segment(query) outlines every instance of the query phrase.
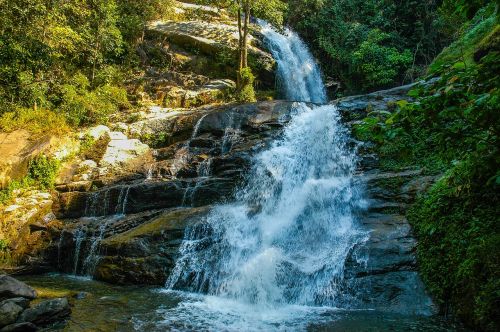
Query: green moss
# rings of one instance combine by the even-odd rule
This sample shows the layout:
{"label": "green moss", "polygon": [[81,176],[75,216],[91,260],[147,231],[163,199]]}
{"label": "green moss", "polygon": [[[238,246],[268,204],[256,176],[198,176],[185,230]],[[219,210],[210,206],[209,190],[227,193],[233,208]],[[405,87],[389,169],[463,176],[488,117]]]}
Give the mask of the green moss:
{"label": "green moss", "polygon": [[240,102],[255,102],[256,100],[255,91],[253,86],[255,78],[249,66],[241,69],[239,74],[240,76],[240,88],[238,92],[238,96],[237,97]]}
{"label": "green moss", "polygon": [[125,243],[135,238],[139,238],[147,235],[148,236],[159,234],[167,230],[182,229],[185,227],[187,221],[197,215],[207,211],[206,207],[201,208],[179,209],[167,212],[147,223],[141,225],[131,230],[114,236],[105,241],[111,244],[116,244]]}
{"label": "green moss", "polygon": [[475,22],[471,23],[466,29],[461,38],[458,39],[440,53],[429,67],[428,72],[432,74],[438,72],[443,67],[458,62],[462,62],[468,65],[474,64],[474,54],[480,46],[483,39],[485,39],[494,29],[497,24],[497,20],[496,15],[492,15],[487,19],[481,21],[481,17],[485,15],[484,9],[477,14],[478,17]]}

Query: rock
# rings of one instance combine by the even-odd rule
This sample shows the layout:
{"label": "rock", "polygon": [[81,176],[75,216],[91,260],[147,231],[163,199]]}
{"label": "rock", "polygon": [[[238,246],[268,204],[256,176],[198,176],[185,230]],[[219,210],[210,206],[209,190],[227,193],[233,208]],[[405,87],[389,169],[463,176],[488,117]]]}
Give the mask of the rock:
{"label": "rock", "polygon": [[17,319],[19,315],[23,310],[23,308],[12,301],[6,300],[7,301],[2,301],[0,304],[0,327],[1,327],[14,323]]}
{"label": "rock", "polygon": [[225,100],[229,95],[234,90],[236,86],[234,82],[225,78],[224,80],[213,80],[208,83],[193,90],[188,90],[177,87],[169,87],[167,92],[157,91],[157,102],[168,108],[191,108],[220,102]]}
{"label": "rock", "polygon": [[79,167],[77,171],[80,173],[86,172],[93,169],[97,167],[97,163],[95,161],[91,160],[85,160],[79,164]]}
{"label": "rock", "polygon": [[33,332],[38,331],[38,327],[35,325],[31,323],[27,322],[23,323],[17,323],[6,326],[4,328],[0,329],[0,332]]}
{"label": "rock", "polygon": [[202,221],[209,208],[204,207],[200,208],[191,208],[175,209],[164,213],[141,225],[126,232],[112,236],[101,243],[102,251],[106,253],[99,261],[96,269],[95,278],[104,281],[123,284],[145,284],[164,285],[178,254],[178,249],[184,237],[184,231],[186,227]]}
{"label": "rock", "polygon": [[19,208],[23,208],[22,207],[21,205],[11,205],[7,207],[4,210],[4,212],[12,212],[19,209]]}
{"label": "rock", "polygon": [[[149,34],[158,34],[162,36],[166,36],[170,42],[184,49],[197,49],[201,53],[210,57],[209,61],[213,61],[223,50],[232,52],[236,55],[238,44],[238,29],[236,23],[230,24],[215,22],[205,22],[197,20],[195,21],[159,21],[151,22],[148,26],[148,30]],[[254,33],[249,35],[248,41],[249,45],[248,51],[252,62],[257,64],[256,68],[253,68],[260,82],[269,87],[274,87],[274,75],[275,61],[272,56],[261,47],[263,43],[257,39],[261,37],[259,33]],[[193,65],[192,71],[199,71],[196,67],[204,68],[206,71],[206,66],[199,66]],[[256,25],[255,30],[260,29]]]}
{"label": "rock", "polygon": [[0,306],[5,302],[11,302],[25,309],[29,306],[30,300],[26,298],[21,297],[17,297],[15,298],[11,298],[0,302]]}
{"label": "rock", "polygon": [[102,158],[98,164],[102,167],[122,167],[136,158],[146,154],[149,150],[149,146],[141,142],[137,139],[128,139],[122,132],[111,132],[109,142],[106,150]]}
{"label": "rock", "polygon": [[108,134],[110,133],[110,129],[106,126],[102,125],[99,125],[88,129],[87,131],[80,135],[81,137],[79,138],[83,138],[85,136],[89,136],[93,138],[95,140],[97,140],[106,134]]}
{"label": "rock", "polygon": [[44,301],[36,305],[31,308],[27,309],[19,316],[18,321],[19,323],[30,322],[38,326],[44,326],[60,321],[64,319],[70,315],[71,311],[67,298],[57,298],[45,301]]}
{"label": "rock", "polygon": [[86,292],[84,292],[82,292],[84,291],[76,293],[73,297],[74,297],[74,298],[79,300],[84,299],[90,294]]}
{"label": "rock", "polygon": [[6,275],[0,275],[0,300],[21,297],[29,299],[36,299],[37,295],[36,291],[32,288],[24,283]]}
{"label": "rock", "polygon": [[30,133],[24,130],[17,130],[10,133],[0,133],[0,169],[0,189],[5,187],[13,180],[19,180],[27,175],[29,162],[38,156],[43,154],[49,157],[58,159],[60,160],[69,155],[76,152],[79,148],[79,144],[70,137],[63,137],[45,136],[35,140],[31,137]]}
{"label": "rock", "polygon": [[361,308],[372,309],[410,315],[434,315],[437,311],[418,274],[418,268],[415,255],[416,243],[409,224],[404,215],[407,208],[421,190],[426,187],[432,179],[421,175],[421,170],[408,170],[400,172],[383,172],[375,168],[361,173],[357,179],[364,184],[370,202],[368,211],[360,220],[360,225],[366,232],[367,236],[365,240],[354,247],[351,251],[346,262],[344,273],[345,279],[344,294],[353,294],[344,300]]}

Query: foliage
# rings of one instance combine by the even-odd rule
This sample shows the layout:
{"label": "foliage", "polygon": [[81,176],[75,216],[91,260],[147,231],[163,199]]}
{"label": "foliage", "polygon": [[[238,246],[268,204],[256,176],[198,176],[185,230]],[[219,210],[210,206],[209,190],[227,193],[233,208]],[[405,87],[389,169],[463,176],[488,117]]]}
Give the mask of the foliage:
{"label": "foliage", "polygon": [[109,117],[109,115],[123,108],[130,107],[127,97],[126,91],[122,88],[110,85],[104,85],[92,90],[88,89],[89,84],[84,75],[77,75],[75,80],[68,84],[61,86],[61,102],[59,106],[60,111],[65,115],[69,123],[74,126],[87,125],[97,123],[106,123]]}
{"label": "foliage", "polygon": [[[500,235],[498,227],[500,180],[500,119],[497,114],[500,101],[500,51],[498,47],[498,25],[490,26],[489,31],[471,28],[478,36],[463,34],[462,39],[475,41],[473,45],[467,45],[471,55],[468,61],[461,56],[453,57],[448,49],[441,57],[443,65],[433,70],[441,76],[436,82],[419,86],[410,92],[415,102],[400,101],[395,104],[392,112],[374,112],[355,126],[354,131],[359,138],[374,141],[383,167],[392,168],[419,166],[434,174],[445,174],[428,193],[419,198],[408,214],[419,241],[417,252],[423,278],[443,311],[454,313],[470,326],[480,330],[498,330],[499,301],[500,297],[499,271]],[[482,27],[485,21],[476,23]],[[456,41],[465,45],[466,41]]]}
{"label": "foliage", "polygon": [[4,239],[0,239],[0,252],[5,252],[9,250],[9,241]]}
{"label": "foliage", "polygon": [[22,129],[26,130],[36,135],[46,135],[44,134],[60,135],[65,133],[69,130],[64,117],[60,114],[55,113],[49,110],[41,109],[36,109],[36,110],[19,107],[13,111],[7,112],[0,116],[0,130],[6,132],[11,132],[15,130]]}
{"label": "foliage", "polygon": [[313,50],[321,62],[324,73],[343,84],[344,92],[354,93],[392,86],[411,81],[420,75],[432,60],[451,39],[453,31],[446,31],[445,21],[438,9],[440,1],[390,0],[290,0],[287,21],[313,46]]}
{"label": "foliage", "polygon": [[367,39],[361,43],[358,50],[353,53],[353,62],[354,68],[358,71],[361,78],[361,86],[364,90],[376,87],[389,85],[397,79],[398,74],[411,65],[413,58],[409,50],[405,50],[401,52],[396,47],[388,47],[383,45],[384,41],[390,38],[389,34],[384,33],[376,28],[368,33]]}
{"label": "foliage", "polygon": [[469,325],[484,330],[496,331],[498,327],[495,322],[500,313],[498,302],[500,298],[500,247],[500,235],[498,223],[498,216],[500,212],[500,198],[498,190],[499,183],[488,183],[487,178],[492,175],[492,170],[489,166],[480,164],[472,156],[451,169],[437,184],[410,209],[408,219],[414,227],[419,243],[417,252],[421,273],[427,285],[445,312],[453,311]]}
{"label": "foliage", "polygon": [[110,113],[124,107],[129,107],[125,92],[122,88],[124,74],[130,71],[137,64],[136,47],[141,38],[147,21],[168,13],[172,1],[164,0],[146,0],[142,1],[112,0],[5,0],[0,2],[0,114],[8,112],[12,114],[20,113],[19,109],[26,113],[31,109],[44,109],[64,116],[70,125],[85,125],[103,122]]}
{"label": "foliage", "polygon": [[493,12],[492,14],[493,8],[490,6],[479,11],[476,16],[471,22],[467,22],[462,29],[461,36],[436,57],[430,65],[428,69],[429,73],[434,73],[439,71],[443,65],[460,61],[468,65],[473,65],[474,61],[473,56],[479,43],[486,38],[488,34],[491,33],[496,24],[497,17]]}
{"label": "foliage", "polygon": [[253,85],[255,78],[250,68],[246,67],[240,70],[241,88],[238,92],[238,100],[241,102],[255,102],[256,100],[255,93]]}
{"label": "foliage", "polygon": [[43,189],[51,189],[54,185],[56,176],[60,166],[60,161],[56,159],[49,158],[43,155],[41,155],[30,161],[28,168],[28,178],[31,179]]}
{"label": "foliage", "polygon": [[20,190],[29,188],[33,186],[34,184],[34,180],[29,177],[24,177],[24,178],[18,181],[17,180],[11,181],[8,183],[7,187],[4,188],[0,190],[0,204],[4,204],[10,200],[13,197],[16,190]]}

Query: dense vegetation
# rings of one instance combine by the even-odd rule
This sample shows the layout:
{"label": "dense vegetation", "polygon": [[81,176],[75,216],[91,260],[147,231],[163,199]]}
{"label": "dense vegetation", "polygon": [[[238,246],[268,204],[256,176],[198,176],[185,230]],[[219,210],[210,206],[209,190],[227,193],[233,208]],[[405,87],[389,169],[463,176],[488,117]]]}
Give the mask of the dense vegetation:
{"label": "dense vegetation", "polygon": [[170,1],[159,0],[130,1],[126,0],[7,0],[0,3],[0,129],[26,128],[33,132],[64,131],[69,126],[86,125],[101,122],[114,112],[129,105],[123,83],[124,77],[139,63],[136,48],[142,37],[146,21],[170,14]]}
{"label": "dense vegetation", "polygon": [[428,174],[436,174],[441,177],[429,192],[419,198],[409,211],[408,218],[414,227],[419,243],[417,252],[422,275],[431,292],[444,312],[455,314],[472,327],[482,330],[498,330],[500,291],[500,237],[498,219],[500,212],[500,159],[499,148],[500,120],[498,113],[500,102],[500,28],[495,6],[491,5],[477,11],[475,17],[467,23],[460,38],[438,56],[429,68],[429,77],[440,77],[436,82],[419,86],[410,92],[416,102],[398,102],[392,114],[371,114],[355,127],[355,132],[361,139],[369,139],[376,143],[383,167],[390,169],[400,169],[408,167],[421,167]]}
{"label": "dense vegetation", "polygon": [[358,93],[411,82],[425,72],[426,68],[440,52],[444,46],[449,44],[463,22],[463,16],[472,12],[483,5],[485,1],[467,1],[417,0],[289,0],[288,22],[305,37],[321,62],[325,73],[340,84],[342,93]]}

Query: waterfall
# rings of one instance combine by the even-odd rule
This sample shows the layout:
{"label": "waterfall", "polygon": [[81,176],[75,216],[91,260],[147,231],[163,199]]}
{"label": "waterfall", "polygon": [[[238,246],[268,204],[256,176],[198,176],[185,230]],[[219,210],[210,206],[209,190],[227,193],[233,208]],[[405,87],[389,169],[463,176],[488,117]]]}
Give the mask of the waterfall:
{"label": "waterfall", "polygon": [[327,99],[325,88],[321,76],[320,69],[305,44],[296,33],[288,29],[282,34],[274,30],[272,26],[264,21],[259,20],[261,30],[265,37],[265,41],[273,56],[277,64],[277,78],[278,88],[287,100],[319,103],[317,104],[326,103]]}
{"label": "waterfall", "polygon": [[[217,205],[211,211],[204,222],[187,230],[180,251],[180,256],[166,284],[167,289],[204,293],[221,298],[261,307],[278,308],[284,305],[336,306],[342,283],[344,264],[350,250],[365,236],[357,226],[356,214],[365,206],[362,191],[353,180],[357,160],[355,150],[351,146],[348,130],[341,124],[339,113],[333,105],[313,106],[298,102],[281,136],[266,150],[256,154],[245,185],[237,191],[235,202]],[[278,64],[278,74],[284,94],[289,100],[326,103],[326,96],[319,69],[305,45],[296,34],[290,31],[280,34],[264,23],[262,31]]]}

